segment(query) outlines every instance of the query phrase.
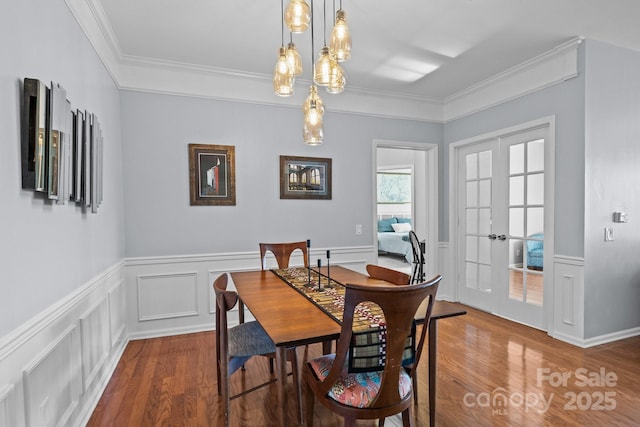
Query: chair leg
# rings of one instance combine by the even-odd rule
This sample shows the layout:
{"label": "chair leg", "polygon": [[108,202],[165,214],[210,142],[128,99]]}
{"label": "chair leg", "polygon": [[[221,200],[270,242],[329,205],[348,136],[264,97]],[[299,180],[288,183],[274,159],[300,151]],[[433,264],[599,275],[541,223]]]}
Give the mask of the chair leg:
{"label": "chair leg", "polygon": [[355,418],[347,417],[345,415],[344,422],[344,427],[355,427],[355,422],[356,422]]}
{"label": "chair leg", "polygon": [[309,385],[305,382],[305,399],[306,419],[305,424],[309,427],[313,427],[314,411],[314,394]]}
{"label": "chair leg", "polygon": [[409,405],[402,413],[402,415],[403,427],[412,427],[414,426],[412,413],[411,412],[411,405]]}
{"label": "chair leg", "polygon": [[382,418],[378,420],[378,427],[384,427],[385,422],[385,418]]}
{"label": "chair leg", "polygon": [[417,365],[415,365],[412,370],[411,375],[412,373],[412,380],[414,404],[418,406],[418,382],[417,369]]}

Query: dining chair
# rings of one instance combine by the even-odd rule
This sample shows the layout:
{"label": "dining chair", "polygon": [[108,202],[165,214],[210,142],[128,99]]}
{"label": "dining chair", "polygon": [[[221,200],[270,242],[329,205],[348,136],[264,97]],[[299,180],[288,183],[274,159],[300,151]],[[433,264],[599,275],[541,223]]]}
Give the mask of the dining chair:
{"label": "dining chair", "polygon": [[410,284],[411,277],[407,274],[400,271],[373,264],[366,264],[366,270],[368,274],[371,278],[383,280],[392,283],[396,285],[406,285]]}
{"label": "dining chair", "polygon": [[[216,298],[215,325],[216,343],[216,361],[218,394],[222,396],[222,401],[225,420],[225,427],[229,425],[230,400],[252,392],[277,380],[273,379],[232,396],[230,394],[230,376],[247,362],[252,356],[267,356],[274,359],[276,350],[273,342],[258,322],[254,321],[243,323],[229,329],[227,314],[235,305],[239,298],[235,291],[227,290],[228,276],[225,272],[216,278],[213,285]],[[297,357],[294,351],[287,351],[287,357],[291,362],[298,409],[298,418],[302,419],[301,403]]]}
{"label": "dining chair", "polygon": [[411,283],[419,283],[425,280],[424,268],[425,260],[422,245],[419,240],[415,232],[412,229],[409,233],[409,239],[411,244],[413,257],[412,263],[413,265],[412,270]]}
{"label": "dining chair", "polygon": [[[428,324],[441,275],[427,282],[413,285],[379,286],[347,284],[344,303],[343,320],[336,353],[322,356],[304,364],[303,375],[305,380],[306,416],[306,425],[313,426],[314,402],[316,398],[323,406],[344,417],[344,426],[355,426],[355,419],[378,419],[381,426],[385,418],[402,412],[403,426],[413,426],[412,407],[413,386],[410,373],[403,367],[403,361],[411,360],[417,365],[421,355]],[[358,357],[362,350],[354,351],[353,341],[362,331],[354,332],[354,313],[359,304],[368,301],[375,303],[383,311],[385,332],[380,341],[373,343],[379,348],[375,358],[380,364],[364,369],[349,369],[356,364],[352,360]],[[414,336],[407,348],[407,343],[414,330],[414,314],[424,299],[428,300],[427,316],[418,341]],[[364,348],[365,353],[372,348]]]}
{"label": "dining chair", "polygon": [[304,268],[309,266],[307,241],[299,241],[301,242],[279,243],[259,243],[261,264],[262,270],[267,270],[267,253],[270,252],[275,256],[277,263],[279,269],[289,268],[290,258],[294,250],[300,250],[302,253],[304,261]]}

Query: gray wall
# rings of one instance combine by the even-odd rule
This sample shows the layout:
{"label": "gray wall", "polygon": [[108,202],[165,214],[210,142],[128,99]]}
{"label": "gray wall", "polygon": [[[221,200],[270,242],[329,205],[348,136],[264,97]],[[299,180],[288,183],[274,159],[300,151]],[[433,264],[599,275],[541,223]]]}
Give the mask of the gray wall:
{"label": "gray wall", "polygon": [[[586,96],[585,241],[585,338],[640,326],[640,263],[638,259],[640,252],[640,98],[640,53],[612,46],[604,43],[588,40],[586,46]],[[629,223],[612,223],[612,214],[615,210],[630,213]],[[614,242],[604,242],[604,227],[614,227]]]}
{"label": "gray wall", "polygon": [[[123,214],[119,93],[78,25],[62,0],[48,1],[4,1],[0,18],[0,51],[3,57],[0,72],[0,128],[2,132],[2,153],[0,157],[0,268],[2,276],[0,306],[0,338],[73,292],[100,272],[120,261],[124,255]],[[46,82],[54,81],[64,87],[73,108],[87,109],[99,117],[104,137],[104,201],[97,215],[86,214],[74,205],[55,205],[21,188],[20,125],[21,85],[25,77],[36,78]]]}
{"label": "gray wall", "polygon": [[584,256],[584,154],[584,45],[579,48],[579,75],[569,80],[466,117],[445,124],[444,137],[446,149],[442,150],[440,179],[444,190],[440,195],[440,241],[448,241],[449,221],[449,144],[472,137],[495,131],[544,117],[555,115],[556,128],[555,213],[555,254],[579,257]]}
{"label": "gray wall", "polygon": [[[122,95],[122,111],[127,253],[130,257],[232,252],[258,250],[258,242],[311,239],[313,248],[373,245],[372,217],[373,139],[382,139],[438,143],[442,139],[442,124],[371,117],[330,113],[331,97],[325,94],[325,143],[319,147],[307,147],[302,140],[302,114],[299,108],[278,107],[126,91]],[[234,145],[236,152],[236,206],[189,206],[188,143]],[[279,155],[326,157],[333,159],[333,200],[279,200]],[[363,224],[363,235],[355,235],[355,224]]]}

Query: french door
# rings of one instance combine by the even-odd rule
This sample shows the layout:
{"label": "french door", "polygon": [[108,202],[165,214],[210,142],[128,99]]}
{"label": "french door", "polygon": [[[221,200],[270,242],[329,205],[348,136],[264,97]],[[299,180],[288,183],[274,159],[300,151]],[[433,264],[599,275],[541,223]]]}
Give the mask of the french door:
{"label": "french door", "polygon": [[548,128],[544,127],[479,142],[459,149],[457,156],[458,229],[457,233],[459,288],[461,302],[538,328],[544,328],[544,294],[545,188],[545,144]]}

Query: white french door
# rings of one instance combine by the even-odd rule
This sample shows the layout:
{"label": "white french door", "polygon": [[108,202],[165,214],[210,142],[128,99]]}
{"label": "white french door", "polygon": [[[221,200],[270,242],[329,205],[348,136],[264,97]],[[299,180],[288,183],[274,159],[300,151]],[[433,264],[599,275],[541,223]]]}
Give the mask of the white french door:
{"label": "white french door", "polygon": [[549,127],[544,127],[494,138],[460,148],[457,155],[458,230],[457,230],[459,286],[461,302],[538,328],[544,328],[544,289],[545,213],[545,142]]}

